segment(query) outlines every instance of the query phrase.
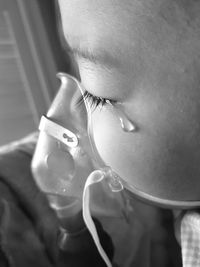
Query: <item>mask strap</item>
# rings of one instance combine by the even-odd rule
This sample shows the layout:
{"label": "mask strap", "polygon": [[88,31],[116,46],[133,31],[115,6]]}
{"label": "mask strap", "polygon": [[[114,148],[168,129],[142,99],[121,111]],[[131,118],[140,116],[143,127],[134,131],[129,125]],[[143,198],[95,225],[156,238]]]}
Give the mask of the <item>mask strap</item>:
{"label": "mask strap", "polygon": [[112,265],[100,242],[96,228],[91,216],[89,204],[90,200],[90,186],[93,184],[101,182],[105,177],[105,172],[104,172],[100,170],[95,170],[89,175],[85,184],[83,194],[83,218],[87,227],[91,234],[96,246],[98,250],[98,251],[108,267],[112,267]]}

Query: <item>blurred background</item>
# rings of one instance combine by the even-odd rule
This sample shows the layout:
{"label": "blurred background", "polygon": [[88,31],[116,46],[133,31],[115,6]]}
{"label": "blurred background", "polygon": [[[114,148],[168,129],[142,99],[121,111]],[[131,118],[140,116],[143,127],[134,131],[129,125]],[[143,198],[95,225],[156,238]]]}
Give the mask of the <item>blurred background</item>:
{"label": "blurred background", "polygon": [[59,35],[57,30],[55,0],[0,0],[0,145],[22,137],[31,132],[37,129],[41,115],[45,113],[59,87],[59,82],[56,77],[56,72],[70,72],[69,60],[62,47]]}

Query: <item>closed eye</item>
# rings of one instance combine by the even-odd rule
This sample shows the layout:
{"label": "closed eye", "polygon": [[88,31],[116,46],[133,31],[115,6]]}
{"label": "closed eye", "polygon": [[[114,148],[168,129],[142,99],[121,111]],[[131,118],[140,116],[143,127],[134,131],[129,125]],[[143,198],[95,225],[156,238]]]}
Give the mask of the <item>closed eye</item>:
{"label": "closed eye", "polygon": [[81,105],[82,103],[86,101],[92,111],[93,111],[98,107],[102,107],[108,104],[111,105],[115,104],[116,102],[116,100],[113,100],[97,96],[93,95],[89,92],[86,89],[82,96],[78,99],[77,104],[77,105]]}

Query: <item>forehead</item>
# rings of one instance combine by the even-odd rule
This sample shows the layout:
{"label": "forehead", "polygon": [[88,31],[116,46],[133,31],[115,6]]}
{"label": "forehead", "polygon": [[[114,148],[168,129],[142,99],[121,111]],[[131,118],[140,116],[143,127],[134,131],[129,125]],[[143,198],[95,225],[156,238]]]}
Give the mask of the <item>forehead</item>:
{"label": "forehead", "polygon": [[[117,1],[114,5],[111,0],[95,1],[90,1],[86,0],[76,1],[78,0],[73,1],[59,0],[62,22],[64,33],[66,38],[70,45],[78,46],[80,42],[82,47],[90,47],[90,49],[94,49],[98,50],[103,43],[105,47],[111,45],[120,47],[122,42],[128,42],[127,38],[127,34],[131,25],[134,21],[132,14],[131,19],[128,10],[128,1],[124,1],[123,6],[121,1]],[[119,22],[123,20],[123,23]]]}
{"label": "forehead", "polygon": [[[99,48],[100,44],[108,47],[112,46],[116,53],[120,53],[121,47],[129,49],[141,41],[143,45],[151,46],[149,41],[153,41],[155,37],[161,40],[165,40],[169,35],[173,38],[179,31],[192,32],[200,27],[199,19],[200,5],[199,1],[177,0],[114,0],[103,0],[99,1],[83,0],[76,0],[70,1],[62,0],[58,0],[60,8],[64,33],[70,45],[79,45],[80,41],[82,46],[90,46],[91,49]],[[148,44],[144,43],[148,39]]]}

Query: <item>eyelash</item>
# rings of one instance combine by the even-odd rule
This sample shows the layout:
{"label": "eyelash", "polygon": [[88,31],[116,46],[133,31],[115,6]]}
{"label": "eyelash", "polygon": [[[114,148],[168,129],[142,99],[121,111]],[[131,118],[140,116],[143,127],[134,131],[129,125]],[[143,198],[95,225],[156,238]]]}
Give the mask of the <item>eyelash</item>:
{"label": "eyelash", "polygon": [[84,94],[81,96],[77,102],[78,105],[80,105],[85,101],[87,100],[91,109],[94,111],[97,107],[102,107],[108,104],[111,105],[115,104],[116,102],[115,100],[111,100],[106,98],[95,96],[90,93],[86,90],[85,90]]}

